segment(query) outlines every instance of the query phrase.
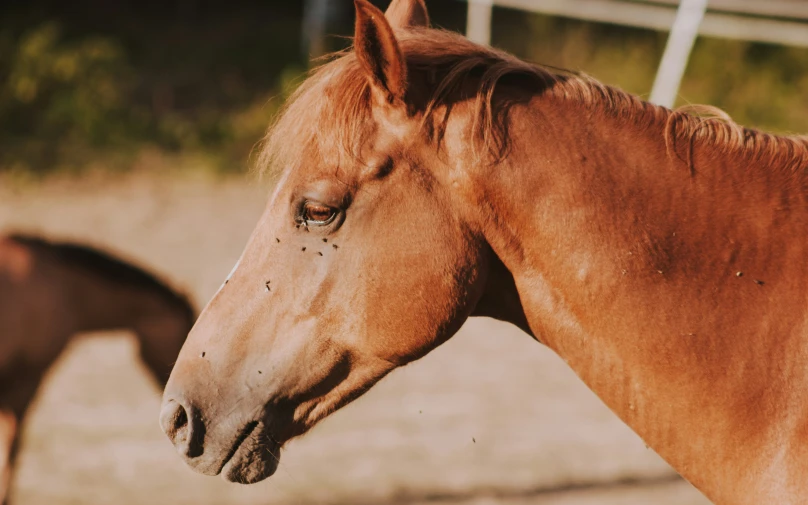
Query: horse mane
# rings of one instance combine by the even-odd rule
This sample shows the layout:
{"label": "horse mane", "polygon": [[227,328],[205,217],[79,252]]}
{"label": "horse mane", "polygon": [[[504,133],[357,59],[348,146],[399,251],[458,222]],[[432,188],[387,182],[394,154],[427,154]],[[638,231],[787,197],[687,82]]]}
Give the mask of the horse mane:
{"label": "horse mane", "polygon": [[[423,114],[425,128],[439,139],[449,115],[434,114],[441,106],[450,105],[458,96],[475,99],[476,113],[473,126],[475,149],[479,157],[490,152],[493,163],[500,161],[508,151],[507,121],[496,92],[503,86],[533,94],[539,93],[576,103],[615,119],[622,124],[633,124],[643,128],[662,126],[669,158],[678,157],[694,172],[694,151],[705,148],[720,155],[734,155],[748,162],[758,162],[788,170],[808,167],[808,137],[779,136],[739,126],[724,112],[709,106],[685,106],[675,111],[646,102],[635,96],[579,73],[528,63],[502,51],[476,44],[459,34],[437,29],[411,29],[396,33],[411,76],[424,76],[429,80],[431,92],[424,103],[418,105]],[[359,149],[371,128],[371,96],[368,80],[353,52],[346,50],[327,56],[332,60],[316,68],[291,96],[264,137],[256,166],[261,173],[294,166],[303,149],[314,149],[321,155],[337,152],[338,158],[359,158]],[[475,97],[461,95],[473,83],[476,90]]]}
{"label": "horse mane", "polygon": [[169,303],[175,306],[187,314],[189,321],[194,321],[196,311],[186,295],[173,288],[153,274],[133,264],[124,261],[98,249],[86,245],[69,242],[57,242],[49,241],[41,237],[20,233],[11,233],[6,236],[7,239],[35,251],[47,254],[65,266],[86,272],[110,281],[141,289],[153,291],[161,296]]}

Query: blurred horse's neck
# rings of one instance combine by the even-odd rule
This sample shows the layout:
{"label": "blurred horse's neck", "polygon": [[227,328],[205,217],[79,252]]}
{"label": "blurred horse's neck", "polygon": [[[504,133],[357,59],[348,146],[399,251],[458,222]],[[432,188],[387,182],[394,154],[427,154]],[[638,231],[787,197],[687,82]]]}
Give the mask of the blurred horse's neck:
{"label": "blurred horse's neck", "polygon": [[76,332],[84,332],[134,328],[141,318],[156,310],[163,305],[158,294],[142,288],[129,286],[111,279],[106,279],[79,271],[65,271],[66,290],[70,293],[70,303],[74,309]]}
{"label": "blurred horse's neck", "polygon": [[178,300],[168,297],[164,290],[155,287],[133,286],[110,279],[102,279],[78,275],[72,277],[72,291],[76,294],[73,301],[77,318],[77,331],[93,331],[123,329],[132,330],[139,342],[140,356],[158,382],[162,385],[167,379],[174,361],[193,322],[191,310]]}

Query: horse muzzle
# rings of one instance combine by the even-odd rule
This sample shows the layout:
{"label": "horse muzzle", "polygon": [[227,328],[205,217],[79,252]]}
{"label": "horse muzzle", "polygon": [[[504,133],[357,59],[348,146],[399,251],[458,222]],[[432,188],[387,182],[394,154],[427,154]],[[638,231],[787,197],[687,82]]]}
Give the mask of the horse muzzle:
{"label": "horse muzzle", "polygon": [[245,417],[235,414],[227,418],[220,419],[215,425],[211,426],[204,413],[181,395],[166,395],[161,411],[160,420],[161,427],[185,462],[194,470],[202,474],[213,476],[221,474],[226,480],[237,483],[250,484],[266,479],[276,472],[279,461],[281,444],[272,436],[267,428],[268,423],[262,409],[258,415]]}

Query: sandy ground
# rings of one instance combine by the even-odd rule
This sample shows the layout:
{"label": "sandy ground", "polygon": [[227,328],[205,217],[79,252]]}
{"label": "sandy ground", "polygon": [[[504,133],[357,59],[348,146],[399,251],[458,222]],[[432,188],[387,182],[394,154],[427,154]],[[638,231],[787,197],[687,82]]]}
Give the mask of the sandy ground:
{"label": "sandy ground", "polygon": [[[611,413],[555,355],[511,326],[486,319],[471,320],[457,336],[425,358],[392,374],[374,389],[287,447],[277,476],[257,485],[243,486],[196,474],[183,464],[157,425],[160,395],[135,358],[135,343],[127,333],[78,337],[52,371],[37,400],[27,427],[15,488],[16,503],[25,504],[309,504],[409,504],[706,505],[708,501],[680,478]],[[137,175],[111,179],[55,180],[29,187],[13,187],[0,178],[0,229],[17,228],[106,246],[163,273],[190,292],[200,306],[213,294],[234,264],[265,203],[267,188],[243,178],[216,179],[205,175]]]}

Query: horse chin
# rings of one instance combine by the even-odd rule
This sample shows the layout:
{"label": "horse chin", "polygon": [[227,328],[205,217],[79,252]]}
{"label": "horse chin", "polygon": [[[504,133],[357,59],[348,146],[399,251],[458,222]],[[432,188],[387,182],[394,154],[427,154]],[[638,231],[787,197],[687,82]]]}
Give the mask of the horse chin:
{"label": "horse chin", "polygon": [[231,482],[243,484],[253,484],[266,479],[276,472],[280,458],[280,445],[264,432],[263,424],[257,426],[241,444],[237,446],[231,458],[227,460],[221,470],[221,474],[224,479]]}

